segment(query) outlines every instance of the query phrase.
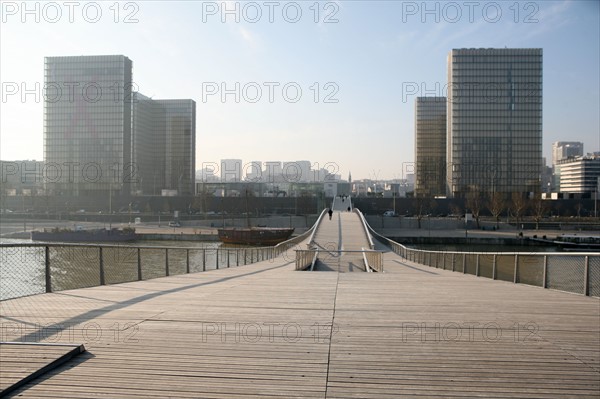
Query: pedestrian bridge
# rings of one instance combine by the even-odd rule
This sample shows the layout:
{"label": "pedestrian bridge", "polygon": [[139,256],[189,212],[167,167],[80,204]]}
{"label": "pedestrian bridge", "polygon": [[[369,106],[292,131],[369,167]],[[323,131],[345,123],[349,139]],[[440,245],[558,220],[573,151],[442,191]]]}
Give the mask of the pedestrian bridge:
{"label": "pedestrian bridge", "polygon": [[[257,263],[203,271],[194,267],[194,256],[188,256],[190,273],[168,266],[175,256],[172,249],[165,260],[171,276],[40,294],[0,301],[0,340],[14,343],[0,347],[0,396],[37,397],[202,398],[413,398],[417,397],[598,398],[600,394],[600,254],[568,255],[562,260],[551,254],[469,254],[411,250],[386,241],[388,246],[375,242],[372,249],[358,213],[347,211],[346,199],[330,220],[327,215],[304,240]],[[315,247],[337,259],[337,263],[322,256],[315,272],[296,272],[296,251]],[[383,273],[343,273],[360,269],[360,261],[348,258],[358,248],[381,253]],[[342,273],[321,272],[326,267]]]}
{"label": "pedestrian bridge", "polygon": [[351,272],[362,271],[360,272],[382,271],[382,264],[383,260],[381,251],[374,251],[375,246],[372,235],[368,230],[364,217],[358,210],[353,208],[350,197],[344,198],[336,197],[331,208],[333,212],[331,216],[323,213],[317,222],[313,233],[307,242],[308,250],[296,250],[296,270]]}

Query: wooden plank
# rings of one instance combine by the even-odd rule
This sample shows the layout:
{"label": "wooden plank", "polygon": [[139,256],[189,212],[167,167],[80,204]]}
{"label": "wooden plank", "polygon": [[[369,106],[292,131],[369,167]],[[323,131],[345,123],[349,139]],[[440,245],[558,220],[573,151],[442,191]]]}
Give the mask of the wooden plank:
{"label": "wooden plank", "polygon": [[41,344],[10,342],[0,342],[0,396],[7,395],[71,359],[81,353],[85,352],[84,345],[71,345]]}

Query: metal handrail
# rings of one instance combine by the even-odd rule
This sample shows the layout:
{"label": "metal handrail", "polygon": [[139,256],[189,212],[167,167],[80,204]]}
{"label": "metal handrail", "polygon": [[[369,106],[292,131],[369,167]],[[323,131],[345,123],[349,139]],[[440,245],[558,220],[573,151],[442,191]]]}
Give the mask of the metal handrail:
{"label": "metal handrail", "polygon": [[[471,269],[476,276],[481,276],[480,265],[480,259],[493,258],[491,278],[496,279],[497,270],[496,259],[500,257],[514,257],[514,263],[512,282],[520,284],[520,258],[525,257],[538,257],[543,259],[543,269],[540,283],[532,285],[549,288],[548,265],[549,259],[556,258],[566,259],[583,258],[582,272],[579,276],[582,280],[582,288],[567,289],[563,291],[598,296],[599,288],[594,288],[595,294],[590,293],[591,287],[600,287],[600,283],[597,276],[595,281],[591,281],[592,274],[590,265],[593,258],[600,263],[600,253],[579,252],[559,253],[546,253],[500,252],[472,252],[427,250],[410,248],[387,238],[374,231],[367,223],[367,227],[374,237],[391,248],[393,252],[405,259],[420,264],[437,268],[441,262],[446,270],[446,259],[450,257],[452,265],[452,271],[467,273],[467,257],[475,258],[475,266],[471,265]],[[462,260],[462,267],[456,268],[454,262],[457,258]],[[564,288],[565,280],[560,283]]]}
{"label": "metal handrail", "polygon": [[320,249],[317,249],[313,258],[310,269],[311,272],[314,271],[314,268],[318,258],[319,250]]}
{"label": "metal handrail", "polygon": [[367,236],[370,248],[370,249],[374,249],[374,244],[369,230],[370,226],[369,227],[363,215],[358,208],[353,208],[353,212],[357,213],[362,223],[364,231]]}
{"label": "metal handrail", "polygon": [[366,271],[370,273],[372,271],[369,265],[364,248],[365,247],[360,248],[362,249],[363,253],[362,252],[363,260],[365,265]]}
{"label": "metal handrail", "polygon": [[308,245],[307,243],[308,248],[312,247],[316,233],[318,229],[319,224],[320,224],[322,219],[327,212],[327,209],[323,209],[323,210],[315,223],[311,229],[313,229],[312,233],[309,240]]}

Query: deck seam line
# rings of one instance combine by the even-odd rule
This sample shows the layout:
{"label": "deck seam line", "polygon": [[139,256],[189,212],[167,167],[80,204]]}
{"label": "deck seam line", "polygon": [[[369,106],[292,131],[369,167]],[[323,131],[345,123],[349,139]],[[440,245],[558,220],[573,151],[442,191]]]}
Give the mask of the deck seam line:
{"label": "deck seam line", "polygon": [[329,342],[327,362],[326,382],[325,389],[325,399],[327,399],[327,395],[329,383],[329,375],[331,364],[331,356],[332,342],[334,327],[336,308],[337,298],[339,283],[340,274],[338,269],[333,305],[332,320],[331,324]]}

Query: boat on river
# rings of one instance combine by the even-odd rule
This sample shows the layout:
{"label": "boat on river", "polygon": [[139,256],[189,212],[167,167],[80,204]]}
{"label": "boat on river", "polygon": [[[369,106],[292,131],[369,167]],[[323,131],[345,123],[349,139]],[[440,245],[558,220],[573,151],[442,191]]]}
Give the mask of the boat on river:
{"label": "boat on river", "polygon": [[224,243],[230,244],[251,245],[264,245],[266,246],[278,244],[290,238],[295,228],[283,228],[261,227],[233,228],[224,228],[218,229],[218,238]]}
{"label": "boat on river", "polygon": [[34,241],[57,242],[123,242],[134,241],[137,237],[135,229],[131,228],[119,229],[115,228],[109,229],[86,229],[76,228],[76,230],[55,228],[53,229],[45,229],[42,231],[31,231],[31,239]]}
{"label": "boat on river", "polygon": [[545,238],[547,237],[539,238],[535,237],[530,239],[530,240],[550,245],[556,246],[566,251],[600,251],[600,236],[598,235],[565,234],[562,234],[553,239]]}

